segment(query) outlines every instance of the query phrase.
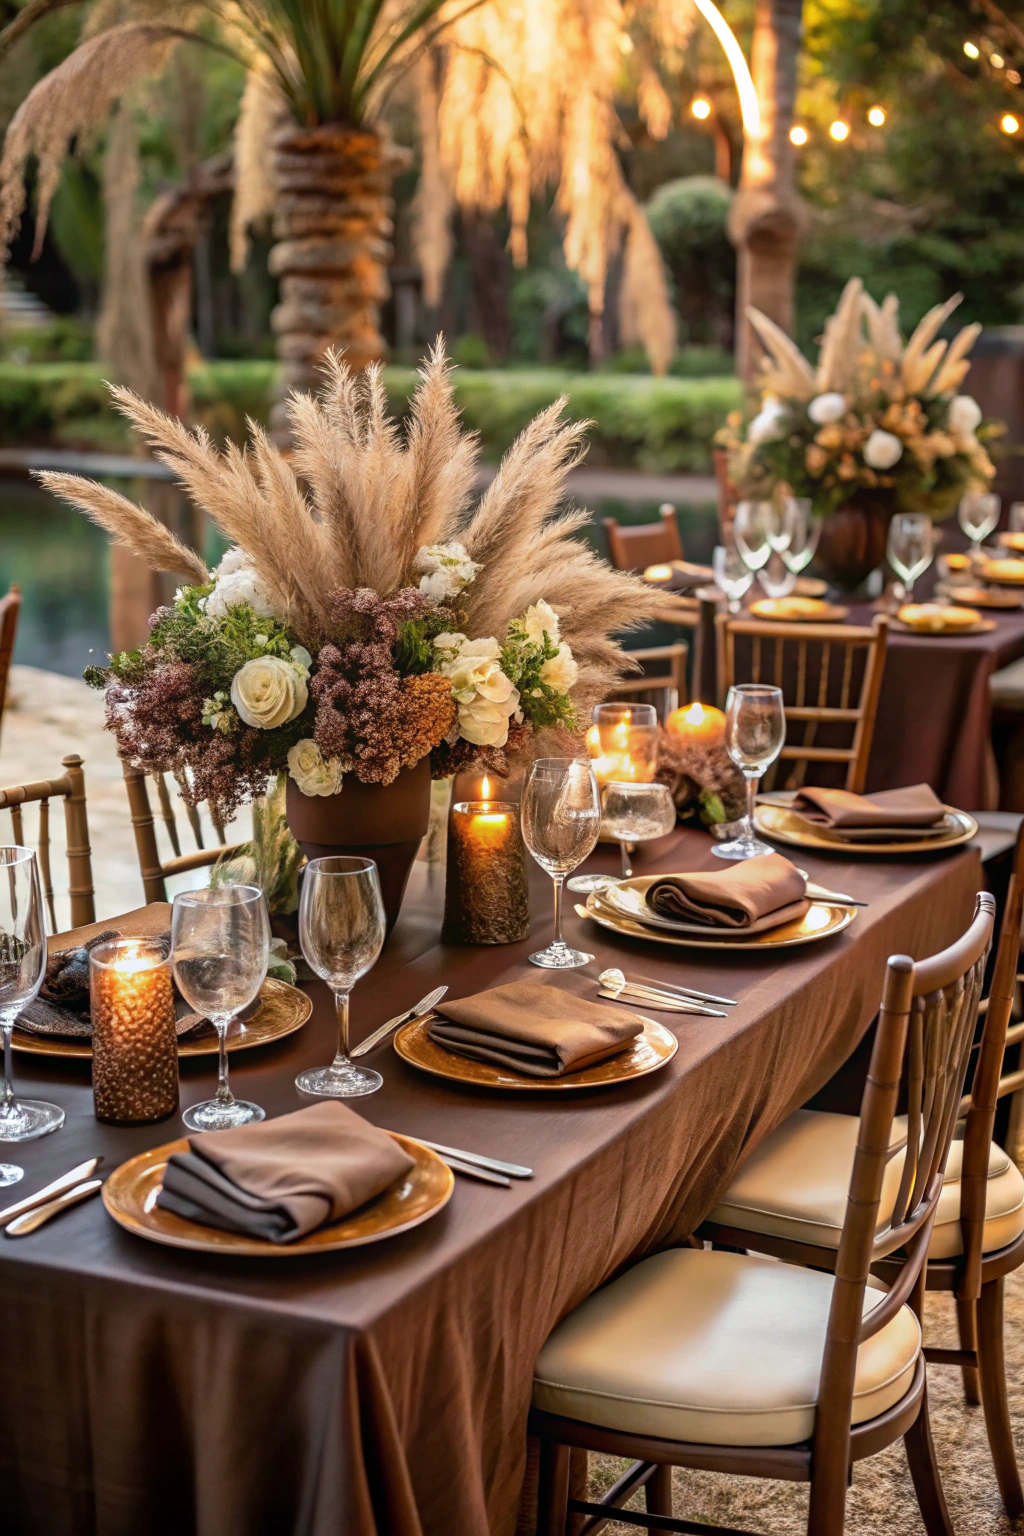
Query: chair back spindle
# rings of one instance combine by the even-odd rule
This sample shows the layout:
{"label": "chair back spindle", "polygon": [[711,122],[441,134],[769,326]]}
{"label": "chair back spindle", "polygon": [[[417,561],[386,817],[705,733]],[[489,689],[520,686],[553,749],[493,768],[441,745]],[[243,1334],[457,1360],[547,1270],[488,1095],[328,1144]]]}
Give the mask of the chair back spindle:
{"label": "chair back spindle", "polygon": [[667,503],[660,507],[658,521],[624,526],[612,518],[603,519],[603,523],[608,543],[609,560],[616,570],[642,571],[651,564],[666,564],[683,559],[683,548],[674,507]]}
{"label": "chair back spindle", "polygon": [[63,799],[71,927],[77,927],[95,922],[95,906],[84,774],[81,756],[70,753],[62,759],[64,773],[61,777],[0,789],[0,808],[10,812],[14,842],[26,846],[25,822],[21,808],[26,804],[38,804],[39,812],[36,852],[44,898],[52,932],[58,932],[51,859],[50,800]]}
{"label": "chair back spindle", "polygon": [[183,853],[171,795],[164,774],[153,775],[161,819],[165,824],[174,854],[169,860],[162,859],[157,837],[155,816],[150,800],[147,774],[122,760],[122,768],[146,903],[168,900],[166,880],[175,875],[214,865],[220,858],[232,856],[243,845],[226,843],[224,825],[211,810],[211,819],[218,842],[212,847],[205,846],[199,810],[186,797],[187,783],[178,780],[187,817],[196,845],[195,852]]}

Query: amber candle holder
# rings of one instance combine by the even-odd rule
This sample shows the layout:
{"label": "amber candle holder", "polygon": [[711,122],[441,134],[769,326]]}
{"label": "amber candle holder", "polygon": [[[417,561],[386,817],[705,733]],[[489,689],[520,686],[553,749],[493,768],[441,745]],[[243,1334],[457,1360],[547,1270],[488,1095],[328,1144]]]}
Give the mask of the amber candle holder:
{"label": "amber candle holder", "polygon": [[121,939],[98,946],[90,952],[90,1012],[92,1027],[92,1078],[95,1118],[109,1124],[132,1125],[163,1120],[177,1111],[179,1099],[177,1039],[170,958],[163,943],[144,939]]}
{"label": "amber candle holder", "polygon": [[529,911],[526,854],[520,828],[519,805],[509,802],[482,800],[454,803],[449,816],[445,907],[442,937],[447,942],[482,944],[514,943],[526,937],[529,930]]}

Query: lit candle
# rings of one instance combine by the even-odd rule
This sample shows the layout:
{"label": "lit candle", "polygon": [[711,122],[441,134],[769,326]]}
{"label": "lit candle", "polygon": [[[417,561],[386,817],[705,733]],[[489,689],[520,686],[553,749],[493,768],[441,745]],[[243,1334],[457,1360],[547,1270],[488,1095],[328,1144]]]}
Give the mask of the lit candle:
{"label": "lit candle", "polygon": [[666,729],[691,744],[715,745],[723,740],[725,728],[725,716],[719,709],[696,702],[673,711],[666,720]]}
{"label": "lit candle", "polygon": [[519,805],[486,799],[454,803],[449,819],[445,907],[442,937],[447,942],[489,944],[512,943],[526,937],[530,926],[525,849],[520,828]]}
{"label": "lit candle", "polygon": [[657,726],[634,722],[629,716],[629,706],[616,706],[622,710],[622,718],[597,722],[588,729],[585,739],[593,770],[599,786],[611,782],[650,782],[654,779],[657,763]]}
{"label": "lit candle", "polygon": [[646,567],[643,572],[644,579],[651,583],[662,584],[671,581],[673,574],[672,564],[657,563]]}
{"label": "lit candle", "polygon": [[164,944],[154,939],[114,940],[94,948],[90,954],[90,1012],[92,1028],[92,1078],[96,1119],[113,1124],[139,1124],[165,1119],[178,1109],[178,1065],[174,999],[169,955]]}

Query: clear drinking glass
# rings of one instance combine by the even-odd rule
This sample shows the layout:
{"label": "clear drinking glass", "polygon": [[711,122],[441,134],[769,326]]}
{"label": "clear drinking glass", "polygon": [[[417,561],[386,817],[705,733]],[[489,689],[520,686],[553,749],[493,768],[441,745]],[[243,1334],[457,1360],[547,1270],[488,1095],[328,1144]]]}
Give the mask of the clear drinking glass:
{"label": "clear drinking glass", "polygon": [[753,820],[759,779],[778,755],[785,741],[785,715],[782,691],[776,687],[758,684],[734,685],[729,691],[726,704],[725,744],[729,755],[747,782],[748,808],[739,838],[713,846],[715,856],[734,860],[745,859],[772,852],[771,848],[756,837]]}
{"label": "clear drinking glass", "polygon": [[914,582],[931,565],[935,544],[935,529],[931,519],[927,513],[916,512],[895,514],[890,523],[887,541],[887,558],[890,565],[903,582],[906,599],[911,600]]}
{"label": "clear drinking glass", "polygon": [[749,590],[754,580],[754,573],[744,562],[735,546],[715,546],[712,563],[715,585],[727,599],[728,612],[739,613],[742,599]]}
{"label": "clear drinking glass", "polygon": [[773,553],[769,561],[759,573],[759,583],[769,598],[775,599],[789,596],[796,587],[797,575],[784,561],[784,555]]}
{"label": "clear drinking glass", "polygon": [[544,968],[577,968],[588,963],[594,956],[568,947],[562,938],[562,890],[565,877],[588,857],[597,843],[601,824],[601,810],[597,781],[589,761],[570,758],[547,758],[534,761],[524,786],[521,813],[524,842],[536,861],[551,875],[554,885],[554,936],[551,946],[530,956],[530,962]]}
{"label": "clear drinking glass", "polygon": [[797,519],[795,504],[796,499],[786,496],[770,503],[771,510],[767,534],[769,545],[774,552],[781,554],[791,545]]}
{"label": "clear drinking glass", "polygon": [[254,886],[236,885],[205,888],[181,893],[174,897],[171,927],[171,955],[174,980],[182,996],[194,1010],[210,1020],[218,1036],[218,1085],[215,1097],[186,1109],[182,1117],[186,1127],[195,1131],[221,1130],[264,1119],[265,1111],[254,1103],[235,1099],[228,1084],[227,1033],[232,1020],[256,998],[265,977],[269,952],[269,920],[262,890]]}
{"label": "clear drinking glass", "polygon": [[741,500],[737,505],[733,526],[733,534],[737,548],[743,561],[751,572],[756,573],[766,564],[772,552],[772,545],[769,540],[775,515],[772,503],[768,501]]}
{"label": "clear drinking glass", "polygon": [[[586,735],[587,746],[599,787],[611,781],[644,784],[652,781],[656,772],[659,742],[657,710],[651,705],[611,701],[594,706],[591,726]],[[594,873],[575,876],[567,880],[567,888],[573,892],[588,893],[619,882],[616,876]]]}
{"label": "clear drinking glass", "polygon": [[811,498],[784,498],[790,507],[791,531],[789,544],[782,552],[782,558],[789,569],[798,575],[808,566],[815,555],[824,519],[814,517]]}
{"label": "clear drinking glass", "polygon": [[[50,1102],[17,1099],[13,1092],[11,1035],[18,1014],[36,997],[45,975],[47,953],[41,889],[35,853],[30,849],[14,845],[0,847],[0,1029],[3,1035],[5,1083],[0,1104],[0,1141],[25,1141],[57,1130],[64,1122],[64,1111]],[[22,1167],[0,1161],[0,1188],[23,1178]]]}
{"label": "clear drinking glass", "polygon": [[377,867],[372,859],[354,856],[335,855],[315,859],[306,866],[300,903],[299,934],[301,950],[312,970],[326,982],[334,995],[338,1026],[338,1050],[329,1066],[304,1071],[296,1079],[296,1086],[306,1094],[330,1097],[357,1097],[376,1091],[384,1082],[380,1073],[358,1066],[349,1059],[349,998],[356,981],[372,968],[380,954],[386,935],[386,922]]}
{"label": "clear drinking glass", "polygon": [[601,797],[603,829],[620,840],[622,879],[629,879],[633,873],[630,862],[630,845],[659,838],[673,830],[676,819],[676,808],[668,787],[662,783],[627,783],[609,782],[604,786]]}
{"label": "clear drinking glass", "polygon": [[984,540],[995,528],[998,522],[1000,507],[1000,497],[994,493],[968,493],[960,499],[958,510],[958,518],[961,529],[973,543],[974,547],[971,553],[977,554]]}

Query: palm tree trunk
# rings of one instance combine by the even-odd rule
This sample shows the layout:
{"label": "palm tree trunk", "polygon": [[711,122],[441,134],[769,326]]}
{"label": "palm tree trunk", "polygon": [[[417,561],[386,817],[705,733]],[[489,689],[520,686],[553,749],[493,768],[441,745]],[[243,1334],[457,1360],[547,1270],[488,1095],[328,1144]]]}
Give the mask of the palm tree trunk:
{"label": "palm tree trunk", "polygon": [[387,267],[392,254],[391,185],[404,154],[373,131],[332,124],[306,129],[289,129],[275,143],[275,233],[279,239],[269,257],[269,272],[280,280],[280,302],[271,317],[282,365],[280,397],[270,416],[274,439],[286,444],[289,432],[282,399],[292,389],[315,389],[320,381],[318,365],[329,347],[343,350],[349,363],[359,370],[384,355],[384,342],[379,329],[380,307],[389,294]]}
{"label": "palm tree trunk", "polygon": [[730,213],[729,232],[738,253],[736,341],[737,373],[749,379],[757,356],[757,344],[745,314],[749,305],[756,306],[791,334],[794,325],[796,268],[799,246],[807,215],[796,187],[794,148],[788,138],[793,119],[801,25],[802,0],[757,0],[750,65],[762,113],[761,139],[746,141],[738,193]]}

